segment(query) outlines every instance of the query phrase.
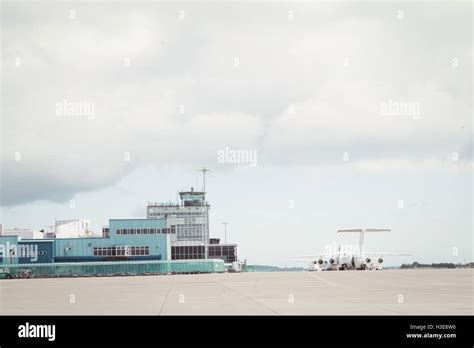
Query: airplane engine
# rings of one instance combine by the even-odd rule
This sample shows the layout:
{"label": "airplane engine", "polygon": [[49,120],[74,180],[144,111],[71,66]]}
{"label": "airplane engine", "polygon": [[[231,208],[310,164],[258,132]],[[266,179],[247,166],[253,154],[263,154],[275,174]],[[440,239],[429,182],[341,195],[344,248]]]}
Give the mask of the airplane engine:
{"label": "airplane engine", "polygon": [[383,259],[381,256],[378,260],[378,263],[381,264],[383,263]]}
{"label": "airplane engine", "polygon": [[366,258],[366,260],[365,260],[367,264],[370,264],[371,263],[371,259],[370,258]]}
{"label": "airplane engine", "polygon": [[330,257],[329,262],[332,266],[335,262],[336,261],[332,258],[331,259]]}
{"label": "airplane engine", "polygon": [[319,265],[322,265],[323,263],[323,259],[319,259],[318,262]]}
{"label": "airplane engine", "polygon": [[355,269],[362,270],[366,269],[366,266],[365,259],[360,257],[356,257],[355,256],[353,265]]}

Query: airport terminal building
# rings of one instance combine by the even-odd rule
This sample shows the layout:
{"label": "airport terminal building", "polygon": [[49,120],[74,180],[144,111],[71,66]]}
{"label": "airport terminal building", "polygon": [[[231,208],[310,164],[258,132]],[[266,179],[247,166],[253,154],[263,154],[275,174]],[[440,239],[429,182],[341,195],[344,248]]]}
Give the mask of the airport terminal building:
{"label": "airport terminal building", "polygon": [[210,239],[209,234],[209,217],[210,205],[205,199],[205,192],[201,191],[196,191],[192,188],[188,191],[179,192],[180,202],[175,204],[157,203],[149,203],[147,207],[147,219],[165,219],[173,223],[176,229],[176,237],[171,239],[171,259],[175,260],[216,258],[221,259],[226,263],[232,263],[237,261],[237,244],[219,244],[219,239]]}
{"label": "airport terminal building", "polygon": [[[237,244],[221,245],[218,239],[209,239],[209,204],[205,202],[203,193],[192,190],[180,193],[181,202],[175,205],[165,204],[148,204],[147,209],[147,218],[135,219],[109,219],[109,226],[103,228],[103,237],[84,236],[61,238],[28,239],[13,235],[0,235],[0,265],[4,267],[18,268],[25,267],[35,270],[37,275],[73,275],[109,273],[114,274],[118,272],[128,274],[138,273],[138,266],[143,273],[151,272],[164,273],[192,273],[224,271],[225,265],[237,261]],[[100,265],[100,272],[96,271]]]}
{"label": "airport terminal building", "polygon": [[[0,244],[10,244],[9,250],[0,250],[0,260],[1,264],[20,263],[29,263],[38,262],[42,263],[63,262],[115,261],[122,260],[168,260],[170,255],[169,249],[171,228],[167,228],[165,219],[111,219],[109,221],[112,232],[109,237],[60,238],[46,239],[22,239],[17,236],[0,236]],[[17,245],[16,249],[12,245]]]}

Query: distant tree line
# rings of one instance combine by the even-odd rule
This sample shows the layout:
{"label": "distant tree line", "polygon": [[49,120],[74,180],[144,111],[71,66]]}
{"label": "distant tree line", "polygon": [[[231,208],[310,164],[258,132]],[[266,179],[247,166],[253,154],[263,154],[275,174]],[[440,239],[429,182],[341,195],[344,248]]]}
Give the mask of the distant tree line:
{"label": "distant tree line", "polygon": [[302,271],[305,270],[301,267],[287,267],[283,268],[275,266],[261,265],[254,265],[254,271],[257,272],[286,272],[284,271],[291,272]]}
{"label": "distant tree line", "polygon": [[438,263],[426,264],[422,264],[418,262],[414,262],[411,264],[402,264],[400,268],[404,269],[415,268],[457,268],[466,267],[470,268],[474,267],[474,262],[469,263],[465,264],[457,263],[459,264],[449,263]]}

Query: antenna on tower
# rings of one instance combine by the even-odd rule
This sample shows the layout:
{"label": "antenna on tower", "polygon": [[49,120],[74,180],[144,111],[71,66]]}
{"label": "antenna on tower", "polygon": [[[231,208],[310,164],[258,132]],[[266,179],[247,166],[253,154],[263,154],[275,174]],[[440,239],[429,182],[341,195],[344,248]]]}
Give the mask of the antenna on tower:
{"label": "antenna on tower", "polygon": [[203,175],[203,199],[202,204],[203,210],[205,213],[205,221],[203,225],[203,229],[205,240],[205,259],[209,258],[208,257],[208,245],[209,241],[208,220],[208,210],[206,201],[205,197],[206,193],[205,183],[206,173],[207,172],[211,170],[209,169],[204,166],[200,168],[202,169],[198,169],[198,171],[201,171]]}
{"label": "antenna on tower", "polygon": [[204,200],[205,202],[206,187],[205,189],[206,179],[206,172],[210,171],[212,171],[204,166],[202,167],[200,167],[202,168],[197,170],[197,171],[201,171],[203,174],[203,186]]}

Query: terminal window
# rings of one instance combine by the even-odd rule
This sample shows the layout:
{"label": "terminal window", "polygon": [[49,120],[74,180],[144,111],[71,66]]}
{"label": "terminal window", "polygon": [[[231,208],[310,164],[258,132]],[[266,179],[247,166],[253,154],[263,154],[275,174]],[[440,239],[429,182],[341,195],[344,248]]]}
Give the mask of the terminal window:
{"label": "terminal window", "polygon": [[115,247],[94,247],[93,255],[96,256],[149,256],[149,246],[133,246],[129,247],[121,246]]}

